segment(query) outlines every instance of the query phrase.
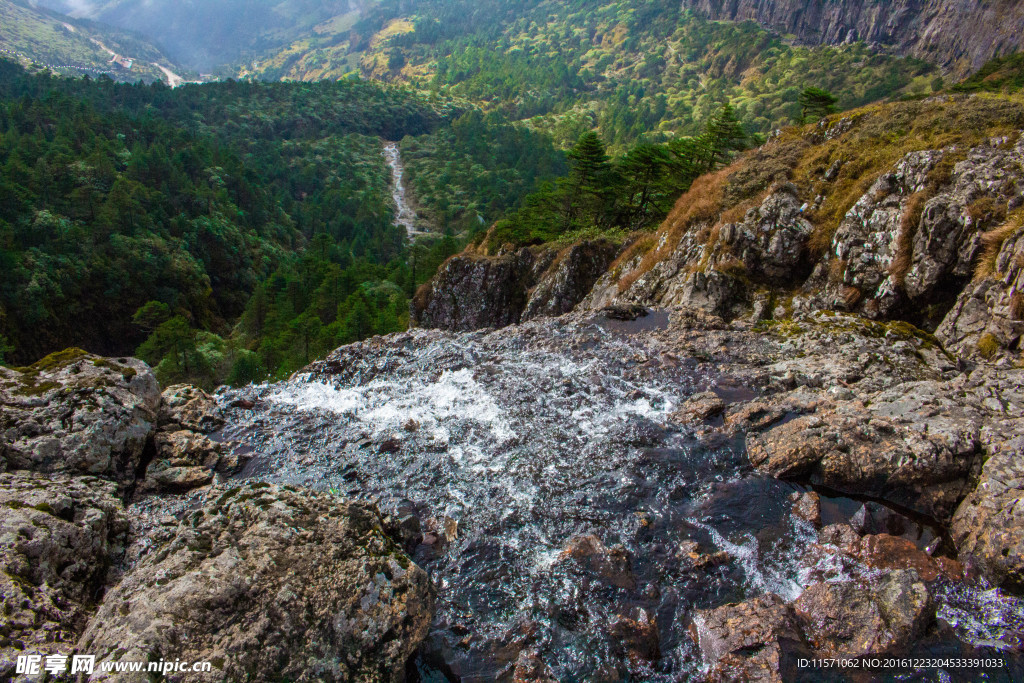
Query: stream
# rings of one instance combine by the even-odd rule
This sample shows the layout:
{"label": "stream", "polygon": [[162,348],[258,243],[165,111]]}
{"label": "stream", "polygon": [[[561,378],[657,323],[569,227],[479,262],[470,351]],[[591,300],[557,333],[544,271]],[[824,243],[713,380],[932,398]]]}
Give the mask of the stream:
{"label": "stream", "polygon": [[[255,409],[228,408],[229,425],[222,437],[242,442],[255,455],[241,476],[332,490],[343,496],[377,501],[383,510],[423,529],[423,540],[412,550],[415,560],[430,573],[438,591],[437,614],[409,681],[510,681],[520,651],[534,651],[560,681],[697,681],[705,667],[688,631],[692,612],[772,592],[791,600],[802,592],[815,568],[806,566],[807,549],[818,540],[814,528],[792,514],[790,495],[805,488],[756,474],[746,460],[742,438],[709,444],[671,416],[689,395],[711,389],[728,402],[753,396],[713,365],[668,354],[641,324],[593,320],[544,320],[495,331],[461,333],[415,330],[343,348],[289,381],[231,390],[221,396],[222,405],[252,400]],[[952,625],[918,646],[918,656],[1002,652],[1000,625],[1007,622],[999,595],[959,591],[944,608]],[[822,497],[828,522],[849,520],[864,505],[845,497]],[[923,671],[898,680],[977,680],[978,671]],[[906,520],[901,532],[923,547],[936,539],[931,530]],[[685,560],[691,542],[722,560],[696,565]],[[1020,680],[1021,662],[1014,658],[1005,673],[986,680]],[[999,613],[985,621],[977,617],[987,604]],[[808,680],[823,680],[819,669]]]}
{"label": "stream", "polygon": [[401,161],[400,151],[396,142],[388,142],[384,144],[383,153],[392,173],[392,197],[396,210],[394,224],[404,227],[410,241],[417,236],[427,233],[417,228],[417,215],[406,199],[406,192],[403,181],[404,168]]}

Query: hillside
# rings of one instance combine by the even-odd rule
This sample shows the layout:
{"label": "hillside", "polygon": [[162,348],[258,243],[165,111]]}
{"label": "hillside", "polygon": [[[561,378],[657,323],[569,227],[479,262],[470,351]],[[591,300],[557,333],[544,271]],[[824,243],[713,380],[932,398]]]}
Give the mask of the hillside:
{"label": "hillside", "polygon": [[[453,235],[485,214],[492,221],[535,189],[540,179],[563,172],[564,158],[545,136],[520,130],[460,102],[404,88],[351,79],[317,84],[218,83],[165,87],[30,75],[11,63],[0,60],[0,187],[6,200],[0,212],[0,357],[21,362],[71,345],[120,356],[137,352],[156,367],[162,382],[185,378],[208,385],[287,374],[340,344],[406,327],[409,296],[458,246]],[[425,194],[427,224],[435,230],[414,245],[394,222],[390,174],[382,151],[387,140],[434,151],[428,159],[410,158],[409,172],[416,187],[444,178],[445,195],[433,203]],[[453,179],[445,168],[474,169]]]}
{"label": "hillside", "polygon": [[130,33],[94,22],[75,19],[17,0],[0,0],[0,54],[34,68],[44,68],[65,76],[89,75],[93,77],[105,75],[119,81],[131,81],[142,80],[148,82],[168,79],[163,69],[179,69],[159,49],[138,34]]}
{"label": "hillside", "polygon": [[779,33],[792,35],[806,44],[839,44],[853,40],[866,42],[886,51],[913,56],[941,66],[947,73],[962,77],[972,73],[992,58],[1024,49],[1024,5],[1014,0],[898,0],[883,2],[872,0],[777,0],[773,2],[705,0],[683,0],[683,5],[710,19],[736,21],[752,20]]}
{"label": "hillside", "polygon": [[[655,231],[627,234],[619,228],[583,232],[558,227],[559,207],[538,222],[536,210],[516,212],[497,224],[462,255],[448,262],[433,281],[417,293],[415,317],[422,325],[461,328],[526,320],[549,309],[598,308],[617,303],[661,307],[688,305],[728,319],[745,316],[771,321],[814,310],[840,310],[882,321],[902,321],[934,333],[945,347],[959,354],[1019,362],[1024,309],[1021,299],[1021,188],[1024,184],[1024,100],[1019,91],[1020,59],[997,60],[946,95],[920,100],[873,105],[828,117],[813,125],[785,128],[760,147],[710,166],[712,172],[697,177]],[[460,282],[478,280],[493,269],[495,290],[465,292],[486,314],[484,319],[465,317],[472,307],[450,308]],[[595,239],[605,242],[599,266],[567,257],[582,249],[594,249]],[[574,158],[568,182],[579,176],[581,160]],[[509,310],[486,303],[517,301],[519,308]]]}
{"label": "hillside", "polygon": [[63,0],[41,0],[40,4],[74,16],[92,19],[149,36],[160,43],[175,60],[191,69],[207,72],[223,66],[247,60],[265,51],[288,43],[326,21],[344,21],[340,17],[358,17],[362,8],[374,0],[261,0],[254,2],[243,0],[220,0],[216,2],[167,0],[157,0],[141,3],[130,0],[90,0],[71,2]]}
{"label": "hillside", "polygon": [[357,23],[328,24],[281,51],[264,58],[241,75],[272,79],[312,80],[339,77],[357,68],[365,76],[420,84],[476,101],[551,133],[567,148],[583,130],[594,128],[618,152],[640,139],[662,140],[671,135],[694,133],[721,102],[729,99],[750,131],[766,133],[799,117],[798,93],[812,85],[838,94],[841,107],[852,107],[895,94],[931,92],[939,75],[922,62],[873,54],[864,44],[807,48],[792,46],[754,25],[708,22],[668,1],[594,3],[582,0],[567,3],[535,0],[512,5],[495,0],[444,2],[426,0],[411,6],[388,0],[368,9]]}

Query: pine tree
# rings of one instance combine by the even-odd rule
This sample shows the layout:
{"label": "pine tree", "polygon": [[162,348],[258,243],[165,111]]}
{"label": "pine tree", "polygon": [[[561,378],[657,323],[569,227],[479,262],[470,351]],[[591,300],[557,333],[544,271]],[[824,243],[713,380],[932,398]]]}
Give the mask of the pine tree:
{"label": "pine tree", "polygon": [[828,91],[815,87],[807,87],[799,96],[798,101],[801,107],[801,122],[815,121],[836,112],[838,99]]}
{"label": "pine tree", "polygon": [[748,137],[731,104],[726,102],[716,114],[711,117],[707,124],[705,136],[707,141],[709,157],[709,170],[728,160],[733,152],[743,150],[747,148]]}

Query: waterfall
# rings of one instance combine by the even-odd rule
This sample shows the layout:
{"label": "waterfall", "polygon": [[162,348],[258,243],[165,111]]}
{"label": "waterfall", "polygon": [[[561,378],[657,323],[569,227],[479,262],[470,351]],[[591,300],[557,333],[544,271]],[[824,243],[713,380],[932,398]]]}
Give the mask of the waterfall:
{"label": "waterfall", "polygon": [[415,211],[411,208],[406,200],[406,195],[403,180],[404,169],[401,162],[400,153],[396,142],[387,142],[384,147],[383,152],[392,174],[392,197],[396,207],[396,215],[394,224],[404,227],[410,239],[425,232],[417,228],[417,217]]}

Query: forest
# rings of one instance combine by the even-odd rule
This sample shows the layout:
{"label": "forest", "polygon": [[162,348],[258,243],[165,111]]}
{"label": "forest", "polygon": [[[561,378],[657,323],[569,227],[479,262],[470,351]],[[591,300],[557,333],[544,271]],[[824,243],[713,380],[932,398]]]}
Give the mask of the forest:
{"label": "forest", "polygon": [[810,86],[833,92],[844,110],[894,95],[926,94],[943,88],[942,76],[932,67],[917,60],[876,53],[860,42],[839,46],[803,47],[791,44],[752,23],[712,22],[696,17],[669,0],[594,2],[590,0],[526,0],[510,3],[499,0],[424,0],[413,5],[399,0],[385,0],[369,8],[356,24],[328,28],[262,60],[260,69],[247,74],[261,78],[336,78],[357,68],[364,76],[410,84],[478,102],[486,111],[500,111],[512,121],[526,120],[531,127],[550,133],[561,148],[568,149],[584,131],[597,130],[611,151],[620,155],[639,142],[661,143],[679,135],[696,135],[723,102],[729,102],[748,132],[764,134],[790,123],[800,115],[799,92]]}
{"label": "forest", "polygon": [[[169,88],[161,84],[118,84],[106,78],[76,80],[29,74],[11,62],[0,62],[0,257],[0,361],[26,363],[70,345],[109,355],[138,354],[156,367],[162,383],[187,380],[209,386],[284,376],[338,345],[405,328],[408,296],[459,246],[451,232],[410,248],[404,230],[393,225],[389,170],[382,155],[383,139],[426,145],[475,121],[474,137],[504,141],[475,151],[496,177],[492,184],[474,176],[468,204],[492,216],[532,190],[539,175],[557,175],[565,161],[545,136],[469,115],[470,105],[404,88],[355,79],[313,84],[228,82]],[[474,165],[474,150],[460,149],[464,164]],[[514,191],[499,183],[513,179]]]}

